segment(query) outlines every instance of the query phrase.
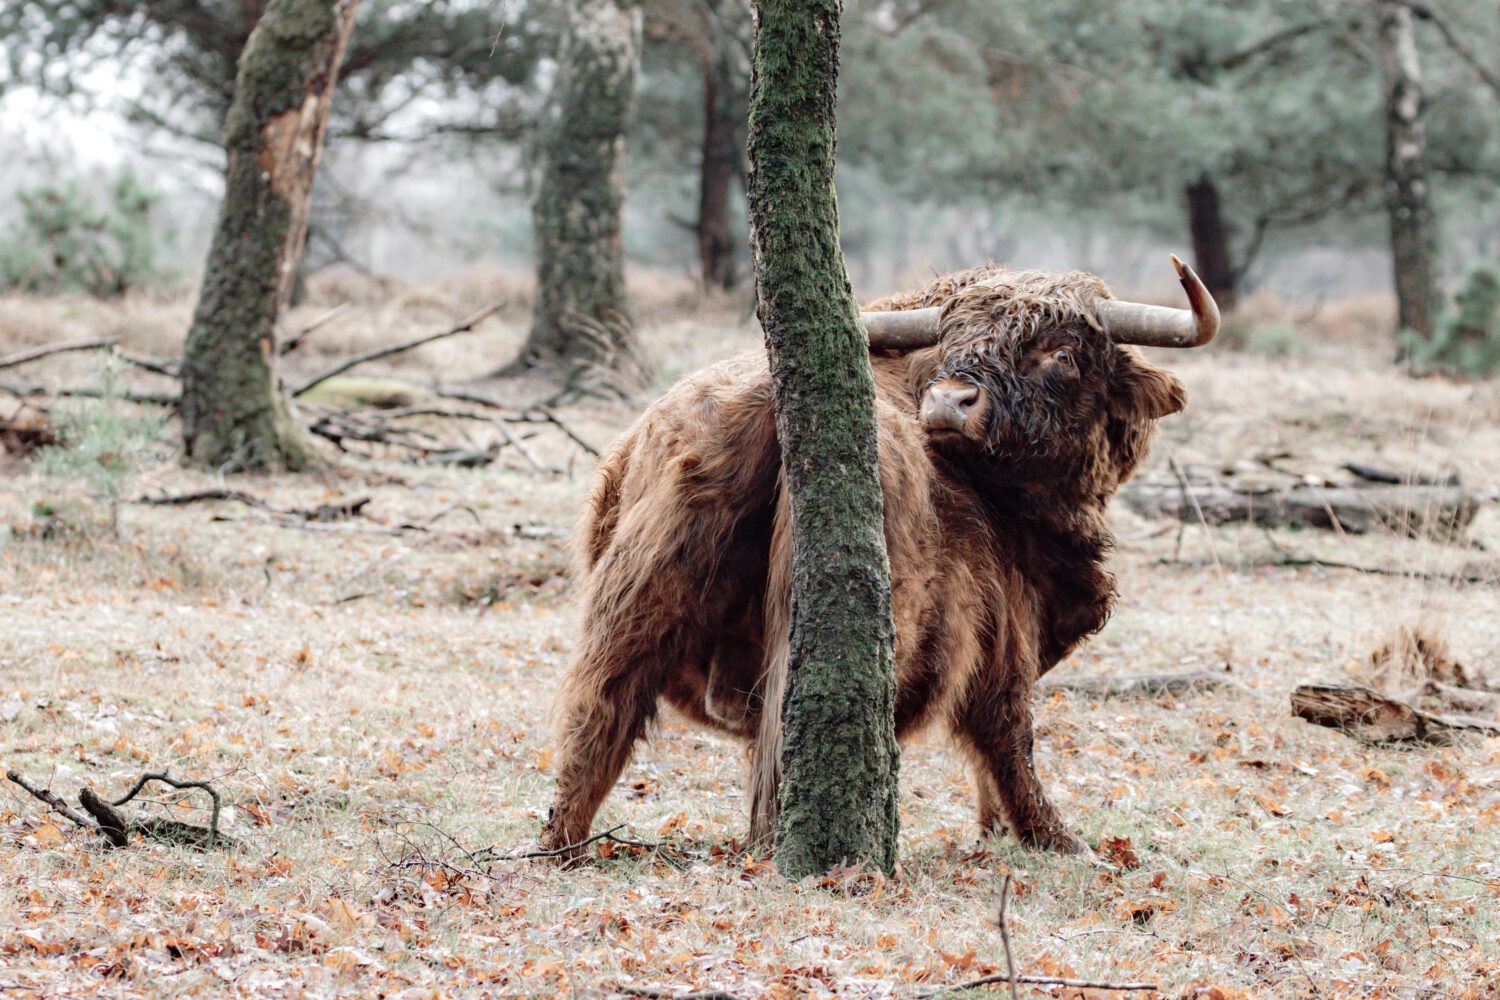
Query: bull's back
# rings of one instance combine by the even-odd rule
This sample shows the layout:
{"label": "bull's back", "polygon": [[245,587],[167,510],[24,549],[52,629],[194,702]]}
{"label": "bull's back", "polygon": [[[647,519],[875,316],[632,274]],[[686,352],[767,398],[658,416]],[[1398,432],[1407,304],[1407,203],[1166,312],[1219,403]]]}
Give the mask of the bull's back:
{"label": "bull's back", "polygon": [[[637,419],[602,458],[575,535],[580,568],[587,577],[614,547],[639,542],[643,528],[647,538],[675,546],[695,540],[708,544],[757,505],[769,510],[774,500],[779,457],[768,373],[763,359],[748,355],[726,361],[682,379]],[[621,533],[622,522],[634,521],[635,535]]]}

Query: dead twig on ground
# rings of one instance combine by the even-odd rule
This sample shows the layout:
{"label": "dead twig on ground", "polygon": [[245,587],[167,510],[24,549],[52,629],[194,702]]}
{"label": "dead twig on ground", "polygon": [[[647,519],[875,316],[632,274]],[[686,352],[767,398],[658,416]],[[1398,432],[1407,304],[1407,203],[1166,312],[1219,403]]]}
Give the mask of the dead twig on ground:
{"label": "dead twig on ground", "polygon": [[168,359],[159,359],[130,353],[116,346],[114,353],[115,357],[134,367],[170,378],[181,378],[181,359],[176,358]]}
{"label": "dead twig on ground", "polygon": [[345,360],[304,381],[291,389],[289,395],[295,399],[326,381],[365,363],[398,354],[441,339],[470,331],[481,322],[500,310],[506,304],[499,301],[444,330],[359,354]]}
{"label": "dead twig on ground", "polygon": [[118,342],[116,337],[82,339],[41,346],[17,352],[0,358],[0,370],[6,369],[58,354],[81,351],[111,348]]}
{"label": "dead twig on ground", "polygon": [[705,991],[675,992],[647,987],[636,987],[624,986],[617,988],[616,992],[621,995],[646,998],[653,1000],[741,1000],[736,994],[724,991],[711,990]]}
{"label": "dead twig on ground", "polygon": [[[529,409],[518,411],[483,393],[459,387],[435,385],[427,389],[438,397],[475,404],[500,411],[504,414],[503,419],[511,423],[548,423],[553,425],[587,453],[598,458],[601,452],[582,438],[560,419],[548,403],[539,404]],[[463,416],[472,419],[482,419],[477,415],[464,412]]]}
{"label": "dead twig on ground", "polygon": [[10,384],[0,384],[0,391],[19,398],[39,397],[96,399],[109,398],[145,405],[158,405],[176,409],[180,402],[180,396],[171,394],[138,392],[126,390],[107,393],[97,388],[79,387],[67,387],[54,389],[37,385],[26,386]]}
{"label": "dead twig on ground", "polygon": [[[1061,977],[1020,975],[1013,977],[1016,984],[1048,986],[1058,986],[1077,989],[1092,989],[1106,991],[1135,992],[1158,991],[1160,987],[1157,983],[1134,982],[1119,983],[1106,981],[1073,979]],[[996,974],[953,985],[918,995],[920,1000],[951,992],[964,991],[1009,982],[1009,976]]]}
{"label": "dead twig on ground", "polygon": [[[172,779],[166,771],[142,775],[126,795],[109,803],[88,787],[80,789],[79,800],[88,817],[76,811],[64,800],[48,789],[38,787],[15,770],[8,770],[7,778],[79,827],[100,834],[114,847],[128,847],[131,834],[139,834],[149,839],[195,847],[238,847],[238,841],[221,833],[218,828],[221,801],[218,792],[206,781]],[[131,802],[149,781],[158,781],[179,789],[197,788],[206,792],[213,801],[210,824],[207,828],[170,819],[152,817],[128,819],[115,808]]]}
{"label": "dead twig on ground", "polygon": [[1008,899],[1014,875],[1007,871],[1003,882],[997,918],[1001,934],[1008,979],[1012,1000],[1018,1000],[1018,996],[1016,976],[1006,911]]}
{"label": "dead twig on ground", "polygon": [[14,769],[7,771],[7,778],[75,824],[86,829],[98,830],[97,824],[79,813],[58,796],[48,789],[38,787]]}
{"label": "dead twig on ground", "polygon": [[335,502],[320,504],[312,508],[282,507],[271,504],[243,491],[223,489],[208,489],[182,494],[137,497],[129,502],[136,504],[158,506],[182,506],[198,502],[219,501],[237,502],[276,514],[300,518],[307,521],[324,523],[347,520],[361,516],[363,510],[371,501],[370,496],[361,496]]}
{"label": "dead twig on ground", "polygon": [[319,316],[300,329],[297,333],[278,344],[278,354],[284,356],[298,349],[312,333],[331,322],[351,309],[351,304],[343,303]]}
{"label": "dead twig on ground", "polygon": [[556,470],[544,465],[524,442],[512,431],[504,420],[496,418],[492,423],[506,441],[516,449],[536,472],[544,475],[553,474]]}
{"label": "dead twig on ground", "polygon": [[1126,992],[1159,990],[1158,983],[1119,983],[1046,976],[1016,975],[1007,918],[1007,904],[1013,876],[1008,872],[1003,882],[998,910],[998,924],[1000,929],[1007,970],[1005,974],[994,974],[957,984],[943,986],[939,989],[918,994],[920,1000],[951,992],[965,991],[1004,983],[1009,985],[1013,1000],[1018,997],[1017,984],[1067,987],[1077,989],[1091,989]]}

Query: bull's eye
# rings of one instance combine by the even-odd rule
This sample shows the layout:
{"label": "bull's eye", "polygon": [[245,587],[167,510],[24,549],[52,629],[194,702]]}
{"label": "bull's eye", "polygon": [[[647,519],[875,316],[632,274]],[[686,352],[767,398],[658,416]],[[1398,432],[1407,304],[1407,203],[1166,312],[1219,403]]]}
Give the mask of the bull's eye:
{"label": "bull's eye", "polygon": [[1065,348],[1061,348],[1053,352],[1052,357],[1054,361],[1062,365],[1071,367],[1073,364],[1073,357],[1071,351]]}

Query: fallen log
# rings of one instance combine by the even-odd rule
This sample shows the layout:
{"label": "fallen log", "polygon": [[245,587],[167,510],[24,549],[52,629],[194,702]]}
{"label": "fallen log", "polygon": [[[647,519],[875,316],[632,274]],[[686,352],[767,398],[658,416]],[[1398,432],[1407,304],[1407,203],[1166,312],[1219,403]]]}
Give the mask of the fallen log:
{"label": "fallen log", "polygon": [[1157,482],[1131,485],[1120,493],[1125,503],[1139,514],[1154,517],[1173,517],[1185,522],[1213,525],[1244,523],[1267,527],[1306,527],[1361,534],[1379,530],[1419,537],[1454,538],[1467,528],[1479,508],[1480,496],[1461,486],[1409,485],[1374,485],[1363,487],[1323,487],[1305,486],[1248,491],[1219,484],[1174,484]]}
{"label": "fallen log", "polygon": [[1223,672],[1206,670],[1154,675],[1130,675],[1115,677],[1101,677],[1067,680],[1043,680],[1036,688],[1042,694],[1058,692],[1101,698],[1155,697],[1209,691],[1229,686],[1229,676]]}
{"label": "fallen log", "polygon": [[1336,729],[1360,740],[1376,744],[1406,743],[1436,746],[1449,746],[1465,734],[1500,735],[1500,723],[1464,716],[1427,713],[1367,687],[1356,685],[1300,685],[1291,695],[1291,714],[1315,724]]}

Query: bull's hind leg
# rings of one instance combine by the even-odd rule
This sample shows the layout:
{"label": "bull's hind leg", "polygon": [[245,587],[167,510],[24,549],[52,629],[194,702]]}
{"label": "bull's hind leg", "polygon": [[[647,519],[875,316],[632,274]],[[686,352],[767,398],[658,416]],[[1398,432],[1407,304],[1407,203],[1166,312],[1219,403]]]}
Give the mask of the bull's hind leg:
{"label": "bull's hind leg", "polygon": [[1033,722],[1028,697],[1025,691],[993,689],[975,697],[959,717],[960,732],[974,761],[980,824],[986,835],[999,832],[1003,821],[1025,845],[1075,854],[1089,853],[1086,844],[1069,830],[1047,796],[1033,765]]}
{"label": "bull's hind leg", "polygon": [[[562,731],[556,762],[556,788],[554,801],[540,839],[544,849],[562,851],[586,840],[595,814],[621,774],[657,708],[657,688],[651,667],[642,668],[641,663],[601,663],[580,658],[561,695]],[[581,852],[570,849],[562,855],[568,860]]]}
{"label": "bull's hind leg", "polygon": [[628,764],[636,744],[656,714],[660,700],[693,671],[702,669],[706,628],[692,602],[687,599],[681,574],[647,572],[637,576],[608,556],[597,569],[588,604],[583,636],[556,702],[561,724],[556,765],[555,799],[542,835],[543,847],[557,851],[585,840],[598,810]]}

